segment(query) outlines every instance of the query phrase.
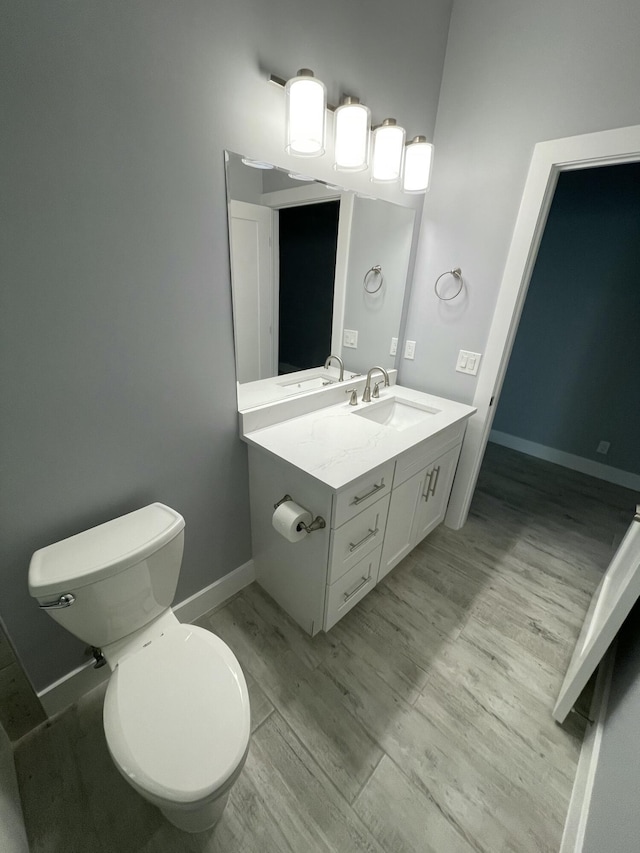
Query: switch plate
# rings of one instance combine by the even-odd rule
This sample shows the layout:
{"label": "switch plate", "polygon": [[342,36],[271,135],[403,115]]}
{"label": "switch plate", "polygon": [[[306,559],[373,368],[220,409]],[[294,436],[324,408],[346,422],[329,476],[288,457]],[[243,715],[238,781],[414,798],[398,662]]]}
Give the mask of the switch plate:
{"label": "switch plate", "polygon": [[599,443],[596,449],[596,452],[603,455],[607,454],[610,448],[610,442],[602,440]]}
{"label": "switch plate", "polygon": [[481,354],[468,351],[460,350],[459,353],[456,365],[456,371],[472,375],[477,375],[481,356]]}
{"label": "switch plate", "polygon": [[350,348],[357,348],[358,344],[358,331],[354,330],[344,329],[343,332],[343,346]]}
{"label": "switch plate", "polygon": [[392,337],[391,342],[390,350],[389,354],[393,356],[396,355],[397,351],[398,338],[396,337]]}
{"label": "switch plate", "polygon": [[404,358],[413,360],[415,357],[415,352],[416,342],[414,341],[406,340],[405,347]]}

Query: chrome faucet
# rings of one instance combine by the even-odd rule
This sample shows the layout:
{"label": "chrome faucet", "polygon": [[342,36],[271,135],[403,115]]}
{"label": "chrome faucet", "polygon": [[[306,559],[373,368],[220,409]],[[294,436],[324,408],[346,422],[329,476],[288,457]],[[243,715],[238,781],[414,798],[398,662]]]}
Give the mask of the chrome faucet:
{"label": "chrome faucet", "polygon": [[[385,387],[389,386],[389,378],[387,370],[385,368],[378,366],[374,366],[368,371],[365,388],[364,389],[362,399],[363,402],[371,402],[371,376],[374,371],[379,370],[384,376],[384,385]],[[379,383],[376,383],[374,391],[374,397],[378,396],[377,390]]]}
{"label": "chrome faucet", "polygon": [[327,358],[325,362],[324,367],[326,369],[328,368],[332,359],[334,359],[338,362],[340,370],[339,376],[339,380],[341,383],[344,379],[344,364],[342,358],[336,355],[330,354]]}

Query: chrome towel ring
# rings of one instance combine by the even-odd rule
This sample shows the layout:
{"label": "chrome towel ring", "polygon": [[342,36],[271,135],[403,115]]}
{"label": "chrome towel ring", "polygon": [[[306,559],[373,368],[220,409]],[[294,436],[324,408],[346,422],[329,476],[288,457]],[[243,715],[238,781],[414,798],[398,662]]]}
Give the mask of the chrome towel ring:
{"label": "chrome towel ring", "polygon": [[375,265],[366,272],[363,281],[365,292],[372,294],[376,293],[381,289],[384,279],[383,273],[380,265]]}
{"label": "chrome towel ring", "polygon": [[[456,298],[461,293],[463,285],[463,280],[461,270],[459,267],[451,270],[443,272],[435,281],[434,288],[435,293],[438,298],[443,301],[449,301]],[[458,282],[458,288],[454,294],[448,297],[445,297],[441,295],[438,289],[438,284],[443,277],[451,274]]]}

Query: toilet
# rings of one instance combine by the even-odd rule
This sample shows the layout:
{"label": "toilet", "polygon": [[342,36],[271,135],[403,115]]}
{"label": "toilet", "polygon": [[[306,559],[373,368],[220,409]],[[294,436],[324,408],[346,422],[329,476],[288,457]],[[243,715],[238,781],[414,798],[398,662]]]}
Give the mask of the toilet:
{"label": "toilet", "polygon": [[240,774],[248,752],[250,733],[250,706],[245,678],[234,654],[220,638],[203,628],[179,623],[171,608],[180,570],[184,539],[184,520],[179,513],[160,503],[155,503],[34,552],[29,569],[29,591],[43,610],[79,639],[101,650],[111,671],[104,702],[103,719],[107,744],[113,761],[124,778],[141,796],[158,807],[169,821],[186,832],[200,832],[212,827],[222,815],[230,790]]}

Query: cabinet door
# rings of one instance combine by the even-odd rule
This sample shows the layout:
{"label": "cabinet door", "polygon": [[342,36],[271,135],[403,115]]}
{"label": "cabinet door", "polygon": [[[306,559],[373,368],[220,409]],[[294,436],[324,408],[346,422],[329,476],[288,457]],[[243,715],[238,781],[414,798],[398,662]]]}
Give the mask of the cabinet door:
{"label": "cabinet door", "polygon": [[411,533],[412,547],[428,535],[444,518],[460,451],[460,446],[449,451],[429,466],[423,476],[423,487],[420,493],[413,519],[413,525]]}
{"label": "cabinet door", "polygon": [[414,545],[412,538],[416,508],[423,492],[427,471],[423,470],[414,475],[392,491],[378,578],[380,580],[411,551]]}

